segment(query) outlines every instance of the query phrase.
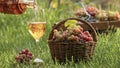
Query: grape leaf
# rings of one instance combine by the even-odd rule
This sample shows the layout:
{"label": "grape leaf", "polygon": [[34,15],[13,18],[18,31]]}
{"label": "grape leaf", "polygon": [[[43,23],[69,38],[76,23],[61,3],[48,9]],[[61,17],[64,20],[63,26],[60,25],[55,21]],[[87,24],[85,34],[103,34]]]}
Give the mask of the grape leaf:
{"label": "grape leaf", "polygon": [[67,20],[64,25],[66,28],[67,26],[67,30],[68,29],[75,27],[78,21],[74,20]]}

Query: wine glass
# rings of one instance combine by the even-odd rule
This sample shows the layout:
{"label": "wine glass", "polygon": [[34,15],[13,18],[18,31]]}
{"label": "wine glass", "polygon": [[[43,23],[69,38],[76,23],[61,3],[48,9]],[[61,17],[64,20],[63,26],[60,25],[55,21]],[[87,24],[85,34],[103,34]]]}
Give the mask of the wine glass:
{"label": "wine glass", "polygon": [[46,22],[30,22],[28,26],[29,28],[29,33],[32,35],[36,42],[36,46],[37,44],[38,43],[40,38],[44,35],[45,31],[45,28]]}
{"label": "wine glass", "polygon": [[[45,28],[46,22],[29,22],[28,29],[29,33],[32,35],[36,42],[36,46],[38,44],[39,40],[45,33]],[[41,59],[38,58],[38,55],[36,55],[36,57],[34,61],[39,59],[41,63],[43,63],[43,61],[41,62]],[[35,47],[35,52],[37,52],[36,49]],[[40,50],[42,53],[41,49]],[[39,67],[39,66],[38,65],[38,67]]]}

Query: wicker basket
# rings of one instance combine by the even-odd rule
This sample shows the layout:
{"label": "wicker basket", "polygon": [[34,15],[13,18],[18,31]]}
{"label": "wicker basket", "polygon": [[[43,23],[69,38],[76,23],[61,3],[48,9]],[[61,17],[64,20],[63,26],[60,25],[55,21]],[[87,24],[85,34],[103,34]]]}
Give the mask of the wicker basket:
{"label": "wicker basket", "polygon": [[[87,61],[93,58],[94,51],[97,40],[97,36],[95,31],[93,27],[88,23],[87,22],[82,20],[79,18],[70,18],[66,19],[54,25],[52,30],[49,36],[48,42],[51,54],[53,61],[57,61],[56,60],[61,63],[62,62],[63,62],[74,60],[72,61],[77,62],[83,60]],[[83,26],[83,30],[84,28],[85,30],[89,28],[90,29],[91,29],[90,33],[93,38],[94,42],[83,42],[85,43],[77,42],[70,42],[66,41],[62,42],[59,42],[52,40],[53,36],[53,30],[55,29],[60,30],[62,28],[64,30],[66,30],[66,27],[64,27],[64,23],[68,20],[76,20],[82,22],[80,25],[86,24],[85,25],[87,26]]]}

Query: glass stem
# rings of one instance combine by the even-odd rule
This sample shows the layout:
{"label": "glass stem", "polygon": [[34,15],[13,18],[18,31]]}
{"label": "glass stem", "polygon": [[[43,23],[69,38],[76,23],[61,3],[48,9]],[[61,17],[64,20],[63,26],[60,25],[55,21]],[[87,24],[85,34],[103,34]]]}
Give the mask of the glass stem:
{"label": "glass stem", "polygon": [[36,56],[34,57],[38,57],[37,53],[38,54],[36,47],[40,46],[39,45],[39,39],[38,41],[36,38],[35,43],[36,46],[34,52],[35,50]]}
{"label": "glass stem", "polygon": [[[38,48],[39,44],[39,40],[36,40],[36,45]],[[42,49],[40,47],[40,51],[42,54]]]}

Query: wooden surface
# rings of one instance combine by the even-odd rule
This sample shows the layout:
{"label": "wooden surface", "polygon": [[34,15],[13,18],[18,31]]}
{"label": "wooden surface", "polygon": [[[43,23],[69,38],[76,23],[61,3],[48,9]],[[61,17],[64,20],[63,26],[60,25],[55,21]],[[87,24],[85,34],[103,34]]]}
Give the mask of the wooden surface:
{"label": "wooden surface", "polygon": [[[120,28],[120,21],[102,21],[100,22],[91,22],[91,24],[95,29],[96,30],[105,30],[112,26]],[[84,29],[85,27],[85,30],[91,30],[88,28],[83,24],[81,25]]]}
{"label": "wooden surface", "polygon": [[109,24],[109,26],[112,26],[120,28],[120,21],[110,21]]}

